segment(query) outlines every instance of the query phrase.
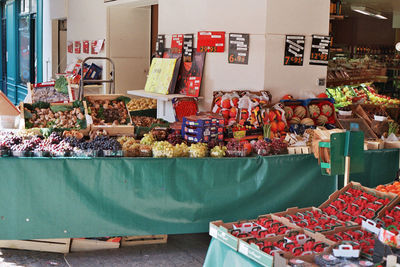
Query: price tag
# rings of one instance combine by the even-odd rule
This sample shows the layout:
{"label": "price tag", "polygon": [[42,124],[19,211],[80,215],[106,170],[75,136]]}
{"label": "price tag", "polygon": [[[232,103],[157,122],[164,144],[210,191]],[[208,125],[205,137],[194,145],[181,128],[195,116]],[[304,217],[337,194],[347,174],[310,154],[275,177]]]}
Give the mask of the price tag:
{"label": "price tag", "polygon": [[319,65],[326,66],[328,65],[330,44],[331,42],[331,37],[329,36],[313,35],[312,38],[312,43],[310,59],[310,65]]}
{"label": "price tag", "polygon": [[183,58],[184,62],[192,62],[193,58],[193,49],[194,35],[192,34],[185,34],[183,37]]}
{"label": "price tag", "polygon": [[183,34],[173,34],[172,36],[171,49],[171,53],[178,54],[182,54],[183,44]]}
{"label": "price tag", "polygon": [[163,55],[165,48],[165,35],[158,35],[157,39],[156,48],[156,53],[158,57],[163,57]]}
{"label": "price tag", "polygon": [[75,42],[74,46],[74,50],[75,54],[80,54],[81,52],[81,41],[75,41],[74,44]]}
{"label": "price tag", "polygon": [[218,32],[200,31],[202,32],[198,32],[197,49],[198,52],[224,52],[225,46],[225,32]]}
{"label": "price tag", "polygon": [[304,54],[305,42],[305,36],[295,35],[287,35],[286,38],[285,48],[285,52],[284,65],[301,66],[303,65]]}
{"label": "price tag", "polygon": [[187,96],[191,96],[198,97],[199,95],[201,83],[201,77],[189,77],[187,80]]}
{"label": "price tag", "polygon": [[249,48],[249,34],[231,33],[229,35],[229,45],[228,62],[232,64],[248,64]]}

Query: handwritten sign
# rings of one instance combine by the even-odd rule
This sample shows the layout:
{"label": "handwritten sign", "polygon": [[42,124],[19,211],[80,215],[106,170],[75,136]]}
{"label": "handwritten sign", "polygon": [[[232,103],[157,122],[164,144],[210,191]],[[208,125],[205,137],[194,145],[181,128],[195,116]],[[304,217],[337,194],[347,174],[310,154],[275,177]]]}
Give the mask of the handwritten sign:
{"label": "handwritten sign", "polygon": [[198,52],[224,52],[225,50],[225,32],[218,32],[204,31],[200,31],[202,32],[198,32],[197,49]]}
{"label": "handwritten sign", "polygon": [[328,65],[330,44],[331,40],[331,36],[312,35],[312,44],[310,58],[310,65],[319,65],[326,66]]}
{"label": "handwritten sign", "polygon": [[298,66],[302,66],[303,64],[304,55],[305,41],[305,36],[295,35],[287,35],[286,38],[285,46],[285,50],[284,65]]}
{"label": "handwritten sign", "polygon": [[183,44],[183,34],[173,34],[172,36],[171,49],[171,53],[178,54],[182,54]]}
{"label": "handwritten sign", "polygon": [[165,48],[165,35],[159,35],[157,36],[156,49],[156,53],[158,57],[163,57],[163,55]]}
{"label": "handwritten sign", "polygon": [[192,34],[185,34],[183,37],[183,61],[186,62],[192,62],[193,57],[193,53],[194,35]]}
{"label": "handwritten sign", "polygon": [[235,33],[230,33],[229,36],[229,45],[228,62],[232,64],[248,64],[249,48],[249,34]]}

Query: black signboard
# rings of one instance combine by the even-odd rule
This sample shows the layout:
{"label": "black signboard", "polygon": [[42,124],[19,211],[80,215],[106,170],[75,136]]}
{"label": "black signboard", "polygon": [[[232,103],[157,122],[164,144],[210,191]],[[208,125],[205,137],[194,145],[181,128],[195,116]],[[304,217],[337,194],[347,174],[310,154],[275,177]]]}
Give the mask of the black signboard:
{"label": "black signboard", "polygon": [[313,35],[312,38],[312,44],[310,58],[310,65],[318,65],[327,66],[328,64],[329,57],[329,53],[331,38],[330,36]]}
{"label": "black signboard", "polygon": [[302,66],[303,64],[304,55],[305,41],[305,36],[297,35],[287,35],[286,37],[285,48],[285,52],[284,65]]}
{"label": "black signboard", "polygon": [[183,47],[183,58],[184,62],[192,62],[193,54],[193,50],[194,34],[184,34]]}
{"label": "black signboard", "polygon": [[234,64],[248,64],[249,50],[249,34],[239,33],[230,33],[229,36],[229,45],[228,62]]}
{"label": "black signboard", "polygon": [[165,35],[158,35],[157,38],[156,49],[156,53],[158,57],[163,57],[163,55],[165,48]]}

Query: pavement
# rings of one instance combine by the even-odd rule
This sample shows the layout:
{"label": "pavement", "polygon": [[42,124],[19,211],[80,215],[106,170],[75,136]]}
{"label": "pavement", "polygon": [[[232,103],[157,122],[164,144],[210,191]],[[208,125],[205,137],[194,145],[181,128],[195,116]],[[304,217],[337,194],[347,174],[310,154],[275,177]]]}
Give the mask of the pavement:
{"label": "pavement", "polygon": [[112,267],[135,266],[145,267],[156,266],[176,266],[183,267],[188,266],[193,267],[202,266],[204,261],[211,238],[208,234],[192,234],[188,235],[169,235],[167,244],[153,245],[147,245],[131,247],[127,247],[111,250],[106,250],[91,252],[77,252],[64,254],[6,249],[0,249],[0,267],[7,267],[12,266],[43,267],[41,266],[50,267],[54,266],[61,267],[77,267],[108,266]]}

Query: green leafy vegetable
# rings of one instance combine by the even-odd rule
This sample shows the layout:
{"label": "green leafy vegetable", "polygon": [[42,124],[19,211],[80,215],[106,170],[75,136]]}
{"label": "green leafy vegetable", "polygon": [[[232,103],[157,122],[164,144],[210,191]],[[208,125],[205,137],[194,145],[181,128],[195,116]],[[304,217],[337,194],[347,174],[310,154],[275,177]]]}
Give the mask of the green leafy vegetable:
{"label": "green leafy vegetable", "polygon": [[64,94],[68,94],[68,83],[67,79],[64,76],[60,76],[55,82],[55,88],[57,92]]}
{"label": "green leafy vegetable", "polygon": [[59,112],[59,111],[63,112],[72,110],[73,108],[72,106],[62,105],[54,105],[50,107],[51,111],[55,113]]}
{"label": "green leafy vegetable", "polygon": [[126,104],[128,104],[131,100],[131,98],[125,96],[121,96],[116,99],[118,101],[122,101]]}

